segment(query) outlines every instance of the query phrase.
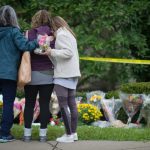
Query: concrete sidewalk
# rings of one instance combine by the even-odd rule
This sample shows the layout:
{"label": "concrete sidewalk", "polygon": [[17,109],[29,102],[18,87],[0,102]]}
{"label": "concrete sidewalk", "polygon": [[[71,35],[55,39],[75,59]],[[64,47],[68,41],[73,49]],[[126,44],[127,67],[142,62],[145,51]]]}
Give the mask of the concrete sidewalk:
{"label": "concrete sidewalk", "polygon": [[20,140],[17,140],[12,142],[6,143],[0,143],[0,150],[150,150],[150,141],[146,142],[137,141],[78,141],[73,143],[69,143],[63,144],[65,143],[60,143],[53,141],[49,141],[45,143],[41,143],[37,141],[33,141],[28,143],[26,143]]}

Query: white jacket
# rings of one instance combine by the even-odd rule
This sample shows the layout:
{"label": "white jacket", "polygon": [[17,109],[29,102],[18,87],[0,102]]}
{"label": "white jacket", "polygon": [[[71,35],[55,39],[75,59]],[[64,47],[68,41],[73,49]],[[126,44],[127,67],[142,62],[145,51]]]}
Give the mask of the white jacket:
{"label": "white jacket", "polygon": [[56,38],[55,45],[55,49],[52,49],[49,57],[52,61],[54,65],[54,78],[66,78],[75,77],[79,77],[81,76],[79,66],[79,57],[78,53],[77,44],[75,37],[65,28],[59,28],[56,32]]}

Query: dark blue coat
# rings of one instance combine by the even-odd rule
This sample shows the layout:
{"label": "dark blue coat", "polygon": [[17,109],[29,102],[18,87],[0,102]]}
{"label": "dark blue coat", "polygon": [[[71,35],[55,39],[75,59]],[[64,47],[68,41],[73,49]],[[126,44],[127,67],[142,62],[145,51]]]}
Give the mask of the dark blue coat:
{"label": "dark blue coat", "polygon": [[4,79],[17,80],[18,68],[19,68],[21,51],[31,51],[38,47],[38,44],[36,40],[35,41],[31,41],[29,42],[20,31],[18,28],[14,27],[0,27],[0,79]]}

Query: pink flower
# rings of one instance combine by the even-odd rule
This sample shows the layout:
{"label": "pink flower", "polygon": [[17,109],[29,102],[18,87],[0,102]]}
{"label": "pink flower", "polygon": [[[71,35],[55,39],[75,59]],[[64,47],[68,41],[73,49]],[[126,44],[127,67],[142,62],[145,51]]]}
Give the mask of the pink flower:
{"label": "pink flower", "polygon": [[43,46],[46,42],[46,40],[47,36],[45,35],[46,36],[41,36],[41,38],[39,40],[39,45]]}

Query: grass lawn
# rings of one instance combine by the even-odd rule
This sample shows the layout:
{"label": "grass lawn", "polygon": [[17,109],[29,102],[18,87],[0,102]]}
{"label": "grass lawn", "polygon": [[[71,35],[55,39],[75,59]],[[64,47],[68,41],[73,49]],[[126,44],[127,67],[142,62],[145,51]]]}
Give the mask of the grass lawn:
{"label": "grass lawn", "polygon": [[[90,126],[82,125],[83,126],[78,126],[78,130],[77,131],[79,136],[79,140],[106,140],[123,141],[150,141],[150,128],[134,128],[130,129],[118,128],[102,128]],[[64,128],[62,128],[58,126],[48,126],[48,140],[54,140],[58,137],[62,135],[64,132]],[[21,139],[23,135],[23,126],[20,126],[15,124],[12,129],[12,133],[15,137],[17,139]],[[38,132],[39,127],[35,126],[34,125],[32,132],[32,139],[33,139],[37,140],[39,137],[39,130]]]}

